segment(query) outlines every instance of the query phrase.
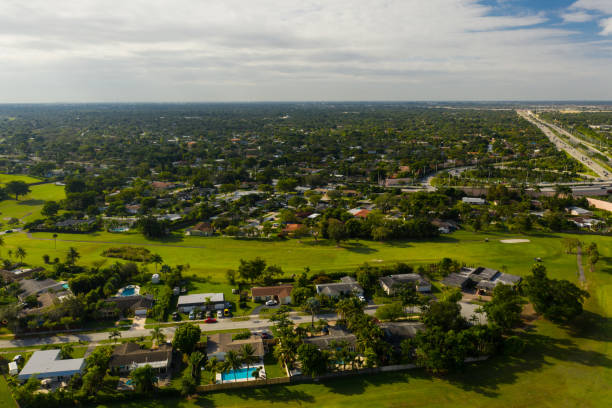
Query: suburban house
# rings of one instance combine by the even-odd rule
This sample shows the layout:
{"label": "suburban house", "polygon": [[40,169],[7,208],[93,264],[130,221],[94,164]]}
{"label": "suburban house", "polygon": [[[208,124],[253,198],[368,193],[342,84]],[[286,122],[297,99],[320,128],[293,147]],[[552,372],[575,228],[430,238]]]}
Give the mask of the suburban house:
{"label": "suburban house", "polygon": [[39,314],[45,309],[54,305],[60,302],[56,294],[52,292],[44,292],[44,293],[37,295],[37,299],[38,304],[34,307],[26,308],[21,309],[19,313],[21,316],[25,316],[35,314]]}
{"label": "suburban house", "polygon": [[282,229],[282,233],[286,235],[292,235],[296,233],[303,225],[304,224],[291,223],[290,224],[286,224],[284,228]]}
{"label": "suburban house", "polygon": [[177,307],[180,312],[189,313],[195,309],[206,310],[208,309],[221,310],[225,309],[225,301],[223,293],[202,293],[200,294],[183,295],[178,298]]}
{"label": "suburban house", "polygon": [[22,280],[30,277],[36,272],[45,270],[42,268],[20,268],[12,270],[0,270],[0,276],[7,282],[12,282]]}
{"label": "suburban house", "polygon": [[21,381],[26,381],[33,375],[40,380],[49,379],[53,381],[65,381],[70,379],[73,375],[82,373],[86,363],[84,358],[60,360],[60,349],[54,350],[47,350],[35,351],[32,355],[19,374],[17,378]]}
{"label": "suburban house", "polygon": [[210,223],[205,222],[200,222],[193,227],[186,229],[185,234],[185,235],[190,236],[207,236],[205,237],[212,236],[214,233],[214,229]]}
{"label": "suburban house", "polygon": [[316,290],[317,294],[324,295],[334,298],[345,296],[363,296],[363,289],[361,285],[353,278],[348,276],[341,278],[341,283],[333,283],[319,284],[315,285]]}
{"label": "suburban house", "polygon": [[148,310],[152,308],[154,303],[154,297],[150,294],[145,295],[121,296],[112,297],[105,299],[106,307],[100,310],[104,318],[115,318],[132,314],[136,316],[146,316]]}
{"label": "suburban house", "polygon": [[431,292],[431,283],[418,274],[410,273],[412,274],[399,274],[386,276],[379,279],[380,284],[383,290],[389,295],[394,295],[397,288],[404,285],[412,287],[418,292],[423,293]]}
{"label": "suburban house", "polygon": [[413,322],[389,322],[387,323],[381,323],[380,326],[383,331],[384,338],[388,342],[396,349],[400,349],[402,341],[407,339],[414,338],[418,332],[425,328],[424,324]]}
{"label": "suburban house", "polygon": [[344,329],[337,327],[330,327],[328,333],[323,335],[304,338],[303,342],[317,346],[321,350],[328,349],[332,348],[333,344],[337,343],[341,343],[345,342],[349,344],[349,349],[350,347],[353,351],[356,344],[356,336],[348,331]]}
{"label": "suburban house", "polygon": [[232,350],[238,352],[243,345],[250,344],[253,348],[256,356],[263,360],[263,358],[267,350],[267,346],[264,342],[261,336],[251,335],[248,339],[232,340],[232,333],[218,333],[214,334],[208,335],[206,352],[209,359],[216,357],[219,361],[224,361],[226,353]]}
{"label": "suburban house", "polygon": [[472,268],[464,267],[457,273],[452,273],[443,279],[442,283],[447,286],[458,287],[462,290],[473,287],[475,287],[479,295],[490,295],[497,284],[503,284],[513,286],[517,284],[521,281],[521,277],[501,272],[494,269],[483,267]]}
{"label": "suburban house", "polygon": [[486,200],[478,197],[463,197],[462,200],[463,203],[475,205],[482,205],[486,204]]}
{"label": "suburban house", "polygon": [[139,344],[132,342],[127,342],[115,347],[109,363],[109,367],[113,373],[122,374],[126,374],[136,368],[149,365],[158,373],[167,373],[172,365],[173,355],[173,347],[169,344],[162,344],[158,349],[143,349]]}
{"label": "suburban house", "polygon": [[291,293],[294,285],[288,284],[284,284],[282,285],[263,287],[253,287],[251,290],[252,298],[254,302],[264,302],[270,300],[274,300],[282,304],[287,304],[291,303]]}
{"label": "suburban house", "polygon": [[45,279],[41,280],[31,279],[25,279],[19,282],[21,292],[19,295],[20,300],[23,300],[29,296],[34,295],[38,295],[47,292],[52,292],[69,294],[70,292],[68,286],[66,282],[58,282],[52,279]]}
{"label": "suburban house", "polygon": [[592,211],[579,207],[573,206],[571,206],[565,209],[572,215],[577,216],[590,216],[593,214]]}

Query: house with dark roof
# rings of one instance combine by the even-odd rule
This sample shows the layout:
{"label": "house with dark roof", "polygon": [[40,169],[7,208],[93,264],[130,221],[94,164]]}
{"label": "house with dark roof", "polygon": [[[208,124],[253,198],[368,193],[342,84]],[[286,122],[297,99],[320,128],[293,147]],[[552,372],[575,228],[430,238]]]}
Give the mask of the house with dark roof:
{"label": "house with dark roof", "polygon": [[407,339],[414,338],[418,332],[425,328],[424,324],[416,322],[389,322],[385,323],[381,323],[380,326],[383,331],[384,339],[398,350],[401,346],[401,342]]}
{"label": "house with dark roof", "polygon": [[69,292],[68,286],[66,282],[59,282],[52,279],[44,279],[40,280],[34,279],[24,279],[19,282],[21,292],[19,295],[20,300],[24,301],[23,300],[29,296],[34,295],[38,295],[47,292]]}
{"label": "house with dark roof", "polygon": [[253,287],[251,290],[252,298],[254,302],[264,302],[270,300],[274,300],[282,304],[287,304],[291,303],[291,293],[294,285],[288,284],[284,284],[282,285],[263,287]]}
{"label": "house with dark roof", "polygon": [[398,287],[406,286],[413,287],[418,292],[423,293],[427,293],[431,292],[431,283],[420,275],[418,274],[411,273],[409,274],[398,274],[381,277],[379,280],[381,287],[388,295],[394,295]]}
{"label": "house with dark roof", "polygon": [[442,283],[447,286],[460,288],[462,290],[469,288],[475,287],[479,295],[490,295],[494,289],[499,284],[504,284],[514,286],[523,279],[519,276],[503,273],[494,269],[483,267],[472,268],[464,267],[458,272],[450,274],[442,280]]}
{"label": "house with dark roof", "polygon": [[319,284],[315,285],[316,290],[317,294],[324,295],[334,298],[346,296],[363,296],[364,291],[361,285],[352,279],[352,281],[345,281],[338,283],[333,283]]}
{"label": "house with dark roof", "polygon": [[105,299],[106,306],[99,310],[103,318],[115,318],[128,315],[146,315],[148,310],[152,308],[155,301],[153,295],[149,294],[144,295],[120,296],[112,297]]}
{"label": "house with dark roof", "polygon": [[208,358],[217,357],[217,360],[224,361],[226,353],[233,350],[237,352],[246,344],[250,344],[254,350],[254,355],[258,357],[262,360],[267,350],[267,344],[264,343],[261,336],[253,335],[246,339],[242,339],[232,340],[233,333],[217,333],[215,334],[208,335],[206,347],[206,351]]}
{"label": "house with dark roof", "polygon": [[214,229],[210,223],[206,222],[201,222],[190,228],[185,229],[185,235],[190,236],[212,236],[214,233]]}
{"label": "house with dark roof", "polygon": [[334,344],[346,342],[349,346],[349,348],[354,349],[357,340],[355,335],[344,329],[339,327],[330,327],[327,334],[322,335],[304,338],[303,341],[305,343],[312,344],[316,346],[321,350],[329,349],[333,347]]}
{"label": "house with dark roof", "polygon": [[109,367],[113,373],[122,374],[126,374],[139,367],[143,367],[149,364],[157,373],[167,373],[172,365],[173,357],[173,349],[171,344],[162,344],[159,348],[153,349],[142,348],[139,344],[132,342],[126,342],[115,347],[109,363]]}

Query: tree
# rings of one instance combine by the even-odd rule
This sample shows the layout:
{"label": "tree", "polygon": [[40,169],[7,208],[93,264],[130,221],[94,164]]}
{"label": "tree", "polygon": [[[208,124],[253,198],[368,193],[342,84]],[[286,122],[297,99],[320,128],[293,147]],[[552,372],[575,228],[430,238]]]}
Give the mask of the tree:
{"label": "tree", "polygon": [[211,383],[214,383],[216,375],[216,374],[220,369],[220,361],[216,358],[218,357],[214,357],[210,359],[209,358],[205,365],[205,369],[210,373],[210,377]]}
{"label": "tree", "polygon": [[346,230],[344,224],[339,220],[332,218],[328,220],[327,233],[330,239],[335,240],[338,246],[342,240],[346,240]]}
{"label": "tree", "polygon": [[[255,355],[255,350],[251,344],[243,344],[239,351],[239,356],[243,364],[247,365],[247,374],[251,364],[259,362],[260,358]],[[248,382],[248,375],[247,380]]]}
{"label": "tree", "polygon": [[469,347],[464,340],[461,334],[452,330],[446,331],[440,327],[428,327],[426,330],[417,332],[414,342],[417,365],[425,368],[434,373],[442,373],[458,367],[462,366],[467,356]]}
{"label": "tree", "polygon": [[200,382],[202,365],[205,363],[206,357],[204,354],[198,351],[194,351],[189,357],[189,365],[191,369],[191,377],[195,380],[196,384]]}
{"label": "tree", "polygon": [[41,213],[42,215],[47,217],[51,217],[56,215],[60,208],[60,206],[57,202],[53,201],[46,201],[43,206]]}
{"label": "tree", "polygon": [[108,336],[111,341],[112,339],[115,344],[120,337],[122,336],[120,331],[118,328],[112,328]]}
{"label": "tree", "polygon": [[552,321],[557,321],[566,322],[571,320],[582,313],[584,300],[589,297],[589,293],[577,287],[577,286],[566,280],[549,279],[546,274],[546,268],[540,264],[535,264],[532,269],[532,275],[526,277],[522,287],[537,312]]}
{"label": "tree", "polygon": [[70,265],[74,265],[81,255],[79,253],[74,247],[70,247],[66,255],[66,264]]}
{"label": "tree", "polygon": [[497,325],[504,330],[508,330],[520,323],[523,306],[526,303],[512,286],[502,284],[495,287],[492,300],[484,305],[483,308],[489,320]]}
{"label": "tree", "polygon": [[181,395],[185,397],[191,395],[195,394],[195,393],[197,389],[197,384],[194,378],[190,375],[183,375],[180,382],[181,386]]}
{"label": "tree", "polygon": [[298,347],[297,351],[298,359],[301,364],[301,370],[305,375],[309,375],[313,377],[324,374],[327,368],[327,357],[315,344],[305,343]]}
{"label": "tree", "polygon": [[29,193],[30,191],[28,184],[23,181],[10,181],[6,186],[6,191],[10,193],[15,195],[15,200],[19,201],[18,200],[19,195],[25,195]]}
{"label": "tree", "polygon": [[70,359],[74,350],[73,346],[70,344],[63,344],[60,349],[60,358],[63,359]]}
{"label": "tree", "polygon": [[231,350],[226,353],[225,358],[226,363],[227,361],[228,367],[233,371],[235,382],[237,379],[236,373],[238,369],[239,370],[242,364],[242,361],[239,354],[235,351]]}
{"label": "tree", "polygon": [[150,257],[150,261],[155,264],[155,273],[157,274],[158,265],[162,264],[163,262],[163,261],[162,257],[158,254],[154,254]]}
{"label": "tree", "polygon": [[240,261],[240,265],[238,269],[238,273],[242,279],[249,281],[252,283],[256,280],[259,279],[266,268],[266,261],[260,258],[261,257],[256,257],[255,259],[248,261],[241,259]]}
{"label": "tree", "polygon": [[3,236],[0,236],[0,247],[4,247],[5,245],[5,241]]}
{"label": "tree", "polygon": [[304,310],[311,313],[312,318],[311,327],[314,327],[314,321],[315,315],[319,310],[321,306],[320,301],[313,297],[309,297],[306,301],[304,305]]}
{"label": "tree", "polygon": [[166,336],[163,332],[160,326],[158,325],[152,329],[150,333],[153,341],[155,341],[158,346],[164,342],[166,338]]}
{"label": "tree", "polygon": [[187,354],[191,354],[195,348],[196,344],[200,341],[201,333],[201,329],[197,326],[190,323],[180,325],[176,330],[173,341],[173,346],[183,352]]}
{"label": "tree", "polygon": [[130,376],[135,386],[136,391],[143,393],[151,392],[155,389],[155,385],[157,381],[156,375],[152,367],[148,364],[144,365],[146,366],[136,368],[131,372]]}
{"label": "tree", "polygon": [[20,258],[20,262],[23,263],[23,259],[27,256],[27,252],[21,247],[17,247],[16,252],[15,250],[15,255],[19,260]]}
{"label": "tree", "polygon": [[54,248],[56,249],[57,247],[56,242],[57,244],[57,240],[58,234],[54,233],[53,235],[54,243]]}
{"label": "tree", "polygon": [[137,225],[139,229],[143,234],[147,238],[160,238],[165,237],[168,233],[167,222],[164,220],[161,221],[151,216],[143,217],[138,220]]}
{"label": "tree", "polygon": [[394,321],[399,318],[405,316],[404,308],[400,302],[391,302],[393,303],[386,304],[378,308],[375,313],[376,317],[381,320],[387,320]]}
{"label": "tree", "polygon": [[460,330],[467,327],[467,322],[461,315],[460,311],[461,309],[457,303],[449,301],[440,301],[424,306],[422,315],[421,313],[421,319],[427,327],[440,327],[443,331],[456,330]]}

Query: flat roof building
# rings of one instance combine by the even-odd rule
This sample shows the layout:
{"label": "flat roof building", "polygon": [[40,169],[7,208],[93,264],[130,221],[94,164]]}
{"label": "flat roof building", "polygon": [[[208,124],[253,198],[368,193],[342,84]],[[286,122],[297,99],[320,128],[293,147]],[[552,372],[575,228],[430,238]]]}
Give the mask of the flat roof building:
{"label": "flat roof building", "polygon": [[18,379],[22,381],[28,380],[33,375],[40,379],[48,379],[60,381],[69,379],[76,374],[81,374],[86,364],[84,358],[60,360],[60,349],[55,350],[43,350],[34,352],[19,374]]}

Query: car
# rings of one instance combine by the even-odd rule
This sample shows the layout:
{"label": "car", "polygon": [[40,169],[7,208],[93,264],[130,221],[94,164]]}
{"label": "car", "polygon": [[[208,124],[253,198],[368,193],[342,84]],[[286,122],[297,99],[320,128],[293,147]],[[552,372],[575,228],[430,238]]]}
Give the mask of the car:
{"label": "car", "polygon": [[179,314],[177,313],[179,312],[173,312],[172,314],[172,318],[174,321],[178,321],[182,319],[181,318]]}
{"label": "car", "polygon": [[224,317],[223,312],[224,311],[218,310],[217,313],[217,318],[220,319]]}
{"label": "car", "polygon": [[261,338],[264,339],[271,339],[272,337],[271,335],[265,332],[264,331],[261,335]]}
{"label": "car", "polygon": [[211,317],[212,318],[207,318],[205,321],[205,323],[216,323],[217,321],[216,319]]}
{"label": "car", "polygon": [[188,316],[189,318],[189,320],[195,320],[195,312],[193,311],[191,311]]}
{"label": "car", "polygon": [[225,314],[223,315],[227,317],[231,316],[231,313],[229,308],[225,308],[223,312]]}
{"label": "car", "polygon": [[206,311],[206,318],[211,318],[212,316],[212,312],[210,311]]}
{"label": "car", "polygon": [[358,297],[361,302],[366,302],[366,298],[362,295],[361,295]]}
{"label": "car", "polygon": [[5,232],[6,234],[14,232],[11,230],[6,230]]}
{"label": "car", "polygon": [[198,312],[197,315],[197,319],[203,319],[204,317],[204,313],[202,312]]}
{"label": "car", "polygon": [[278,302],[276,300],[270,299],[272,300],[268,300],[265,304],[267,306],[273,306],[277,305]]}

